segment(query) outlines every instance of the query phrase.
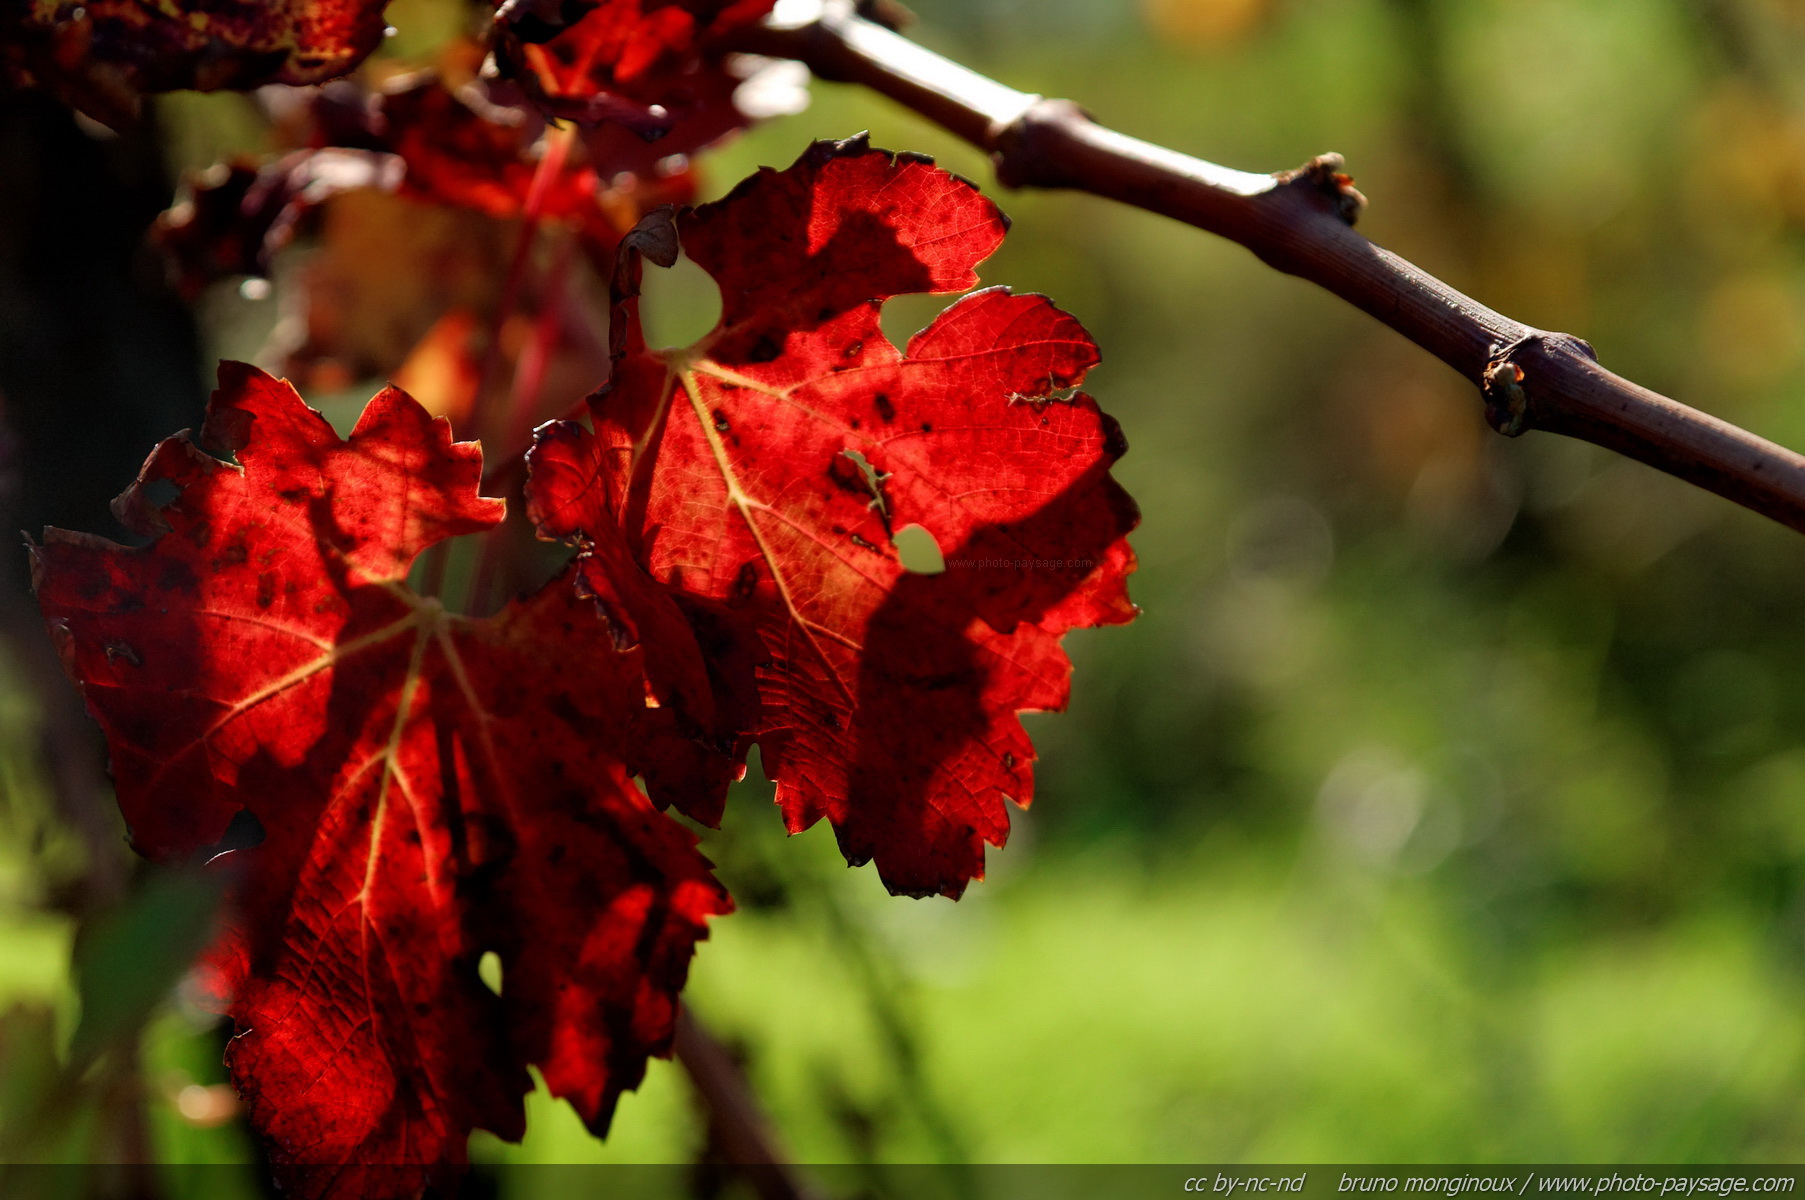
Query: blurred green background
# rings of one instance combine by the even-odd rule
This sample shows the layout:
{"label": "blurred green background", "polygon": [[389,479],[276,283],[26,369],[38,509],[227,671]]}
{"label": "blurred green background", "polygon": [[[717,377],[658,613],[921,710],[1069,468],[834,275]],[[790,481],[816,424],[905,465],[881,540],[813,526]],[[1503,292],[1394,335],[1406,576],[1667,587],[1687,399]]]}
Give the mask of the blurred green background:
{"label": "blurred green background", "polygon": [[[1072,711],[1027,719],[1041,754],[1038,800],[962,903],[887,898],[871,870],[846,870],[825,826],[786,841],[756,763],[722,830],[703,839],[742,906],[700,950],[687,1000],[736,1051],[798,1161],[863,1163],[881,1192],[886,1162],[1789,1161],[1805,1153],[1805,561],[1798,536],[1606,452],[1533,433],[1510,442],[1485,430],[1475,392],[1435,361],[1340,302],[1198,232],[1083,196],[997,193],[983,158],[875,96],[818,84],[810,111],[763,126],[703,160],[711,195],[760,163],[787,165],[810,139],[869,129],[876,145],[928,152],[998,195],[1015,228],[983,279],[1048,293],[1090,326],[1106,355],[1088,387],[1122,423],[1132,448],[1115,473],[1143,505],[1135,625],[1068,638],[1077,669]],[[1362,231],[1514,318],[1586,336],[1613,370],[1797,448],[1805,435],[1805,2],[1749,0],[917,0],[918,39],[1018,88],[1076,99],[1115,128],[1239,168],[1275,170],[1336,149],[1370,200]],[[0,1145],[37,1157],[102,1161],[138,1144],[167,1161],[246,1161],[211,1021],[177,998],[151,1009],[138,1068],[58,1069],[83,1015],[70,956],[84,887],[121,834],[72,828],[50,798],[42,727],[60,701],[14,647],[0,690]],[[521,1147],[477,1135],[472,1153],[487,1162],[690,1162],[704,1131],[681,1070],[657,1061],[603,1145],[540,1093]],[[244,139],[242,97],[175,97],[159,105],[171,168],[198,166]],[[205,357],[254,349],[258,304],[228,289],[203,303]],[[144,941],[85,935],[91,972],[176,972],[142,960]],[[174,884],[137,880],[122,911],[195,906]],[[695,300],[683,276],[649,282],[660,314]],[[940,305],[911,299],[887,315],[905,336]],[[151,436],[194,422],[200,383],[188,410],[169,400]],[[47,519],[104,530],[84,512]],[[143,1121],[117,1114],[138,1090]]]}

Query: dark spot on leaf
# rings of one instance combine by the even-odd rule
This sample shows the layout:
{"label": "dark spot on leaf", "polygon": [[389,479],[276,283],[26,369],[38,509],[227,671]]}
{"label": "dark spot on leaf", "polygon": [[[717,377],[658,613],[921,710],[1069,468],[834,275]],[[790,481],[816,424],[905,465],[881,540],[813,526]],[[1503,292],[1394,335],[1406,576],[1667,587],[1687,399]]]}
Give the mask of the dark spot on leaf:
{"label": "dark spot on leaf", "polygon": [[268,572],[264,572],[259,574],[256,602],[260,608],[269,608],[275,600],[277,580],[275,574]]}
{"label": "dark spot on leaf", "polygon": [[158,591],[190,593],[197,587],[197,580],[191,568],[185,563],[175,559],[165,559],[160,565],[156,587]]}
{"label": "dark spot on leaf", "polygon": [[882,420],[887,423],[892,421],[895,416],[895,408],[887,394],[883,392],[877,392],[874,398],[874,404]]}
{"label": "dark spot on leaf", "polygon": [[755,563],[749,561],[744,563],[737,574],[732,588],[730,600],[735,604],[743,604],[752,598],[758,582],[758,573]]}
{"label": "dark spot on leaf", "polygon": [[915,685],[923,690],[936,691],[967,685],[972,678],[972,671],[961,671],[923,677],[915,681]]}
{"label": "dark spot on leaf", "polygon": [[716,430],[720,432],[726,432],[730,428],[729,423],[723,412],[719,409],[715,409],[712,413],[713,424]]}
{"label": "dark spot on leaf", "polygon": [[753,345],[747,349],[745,357],[749,361],[755,363],[763,363],[775,360],[782,352],[782,346],[767,335],[761,335]]}
{"label": "dark spot on leaf", "polygon": [[482,812],[464,813],[465,821],[464,828],[466,853],[470,862],[480,874],[487,875],[505,868],[514,858],[517,848],[517,839],[508,824],[498,817]]}

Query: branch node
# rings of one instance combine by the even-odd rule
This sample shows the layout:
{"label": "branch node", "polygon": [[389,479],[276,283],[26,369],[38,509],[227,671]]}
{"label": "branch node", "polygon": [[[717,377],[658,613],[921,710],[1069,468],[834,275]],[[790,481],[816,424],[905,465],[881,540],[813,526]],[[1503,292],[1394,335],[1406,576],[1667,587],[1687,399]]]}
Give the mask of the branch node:
{"label": "branch node", "polygon": [[1332,152],[1317,156],[1298,168],[1277,173],[1276,177],[1280,185],[1301,186],[1322,195],[1328,199],[1336,215],[1347,225],[1352,226],[1367,203],[1365,196],[1355,187],[1353,178],[1342,170],[1346,162],[1341,154]]}
{"label": "branch node", "polygon": [[[1492,342],[1489,361],[1481,376],[1481,389],[1485,402],[1486,419],[1493,429],[1506,436],[1515,437],[1533,426],[1530,410],[1531,400],[1525,385],[1527,373],[1517,359],[1521,355],[1541,365],[1555,365],[1564,357],[1577,357],[1596,363],[1597,357],[1593,347],[1583,339],[1567,333],[1531,330],[1508,342],[1500,340]],[[1544,384],[1549,374],[1545,372],[1542,377]]]}
{"label": "branch node", "polygon": [[917,23],[917,15],[898,0],[855,0],[854,9],[856,15],[885,29],[899,33],[903,32]]}
{"label": "branch node", "polygon": [[868,85],[993,156],[1000,182],[1009,187],[1063,187],[1084,191],[1179,220],[1240,243],[1269,265],[1319,284],[1421,345],[1481,387],[1490,425],[1510,436],[1532,426],[1590,441],[1696,484],[1805,533],[1805,457],[1633,384],[1599,367],[1590,346],[1572,336],[1532,329],[1484,306],[1349,230],[1365,204],[1338,155],[1323,154],[1295,170],[1270,175],[1231,170],[1124,136],[1091,121],[1075,104],[1029,96],[985,78],[855,15],[854,0],[818,0],[820,13],[757,26],[736,36],[734,49],[803,61],[821,78]]}
{"label": "branch node", "polygon": [[1061,169],[1062,157],[1057,143],[1068,139],[1074,127],[1094,123],[1088,113],[1073,101],[1035,96],[1029,105],[1011,120],[993,123],[986,136],[999,182],[1010,190],[1029,187],[1050,188],[1070,186],[1069,173]]}

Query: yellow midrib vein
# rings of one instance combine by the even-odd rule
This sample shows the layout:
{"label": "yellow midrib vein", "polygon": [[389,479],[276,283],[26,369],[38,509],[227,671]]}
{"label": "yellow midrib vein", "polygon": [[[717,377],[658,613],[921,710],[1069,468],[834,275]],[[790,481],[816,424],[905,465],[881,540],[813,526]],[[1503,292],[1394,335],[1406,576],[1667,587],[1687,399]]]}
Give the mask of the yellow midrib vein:
{"label": "yellow midrib vein", "polygon": [[801,612],[777,559],[752,514],[755,509],[769,511],[769,506],[747,494],[740,484],[729,460],[726,447],[708,414],[689,363],[678,369],[681,383],[728,491],[728,498],[738,510],[768,567],[776,586],[793,621],[840,691],[849,707],[856,707],[856,698],[817,639],[817,632],[845,643],[848,639],[834,631],[819,626]]}

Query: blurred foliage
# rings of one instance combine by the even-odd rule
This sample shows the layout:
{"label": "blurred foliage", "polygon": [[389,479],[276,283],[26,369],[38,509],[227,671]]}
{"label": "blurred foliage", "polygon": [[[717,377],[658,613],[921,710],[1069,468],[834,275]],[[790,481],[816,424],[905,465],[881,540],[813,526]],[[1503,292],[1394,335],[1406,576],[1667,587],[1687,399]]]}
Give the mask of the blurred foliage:
{"label": "blurred foliage", "polygon": [[[1487,432],[1470,386],[1365,316],[1209,237],[1081,195],[1003,195],[1016,226],[984,278],[1051,294],[1092,328],[1107,356],[1090,383],[1133,447],[1116,472],[1144,507],[1136,625],[1070,638],[1078,669],[1071,713],[1030,719],[1042,757],[1037,804],[963,903],[885,898],[871,871],[845,871],[824,828],[786,842],[757,767],[708,847],[742,905],[699,954],[689,1000],[736,1049],[799,1160],[852,1163],[882,1193],[886,1164],[931,1161],[1790,1161],[1805,1153],[1805,559],[1796,535],[1638,466],[1536,433],[1508,442]],[[1795,0],[1167,0],[919,0],[921,40],[1017,87],[1074,97],[1116,128],[1238,167],[1273,170],[1338,149],[1372,202],[1362,230],[1503,312],[1587,337],[1610,368],[1793,446],[1805,446],[1805,11]],[[70,873],[33,737],[42,705],[21,673],[0,680],[0,1132],[56,1083],[78,1008],[68,963],[75,921],[51,894]],[[177,1001],[145,1027],[140,1072],[151,1148],[161,1161],[243,1160],[214,1028]],[[479,1162],[692,1161],[704,1135],[680,1070],[658,1062],[604,1145],[540,1093],[523,1146],[476,1139]],[[713,195],[759,163],[787,164],[808,140],[869,128],[877,145],[925,151],[990,187],[981,156],[871,95],[820,84],[810,112],[757,129],[704,161]],[[244,97],[176,97],[161,105],[172,166],[198,167],[261,136]],[[282,300],[219,290],[201,308],[210,352],[254,355]],[[647,280],[653,322],[711,305],[692,272]],[[905,337],[939,306],[912,298],[892,304],[886,327]],[[520,1175],[515,1193],[555,1195],[553,1178]],[[77,1137],[38,1156],[92,1154]]]}

